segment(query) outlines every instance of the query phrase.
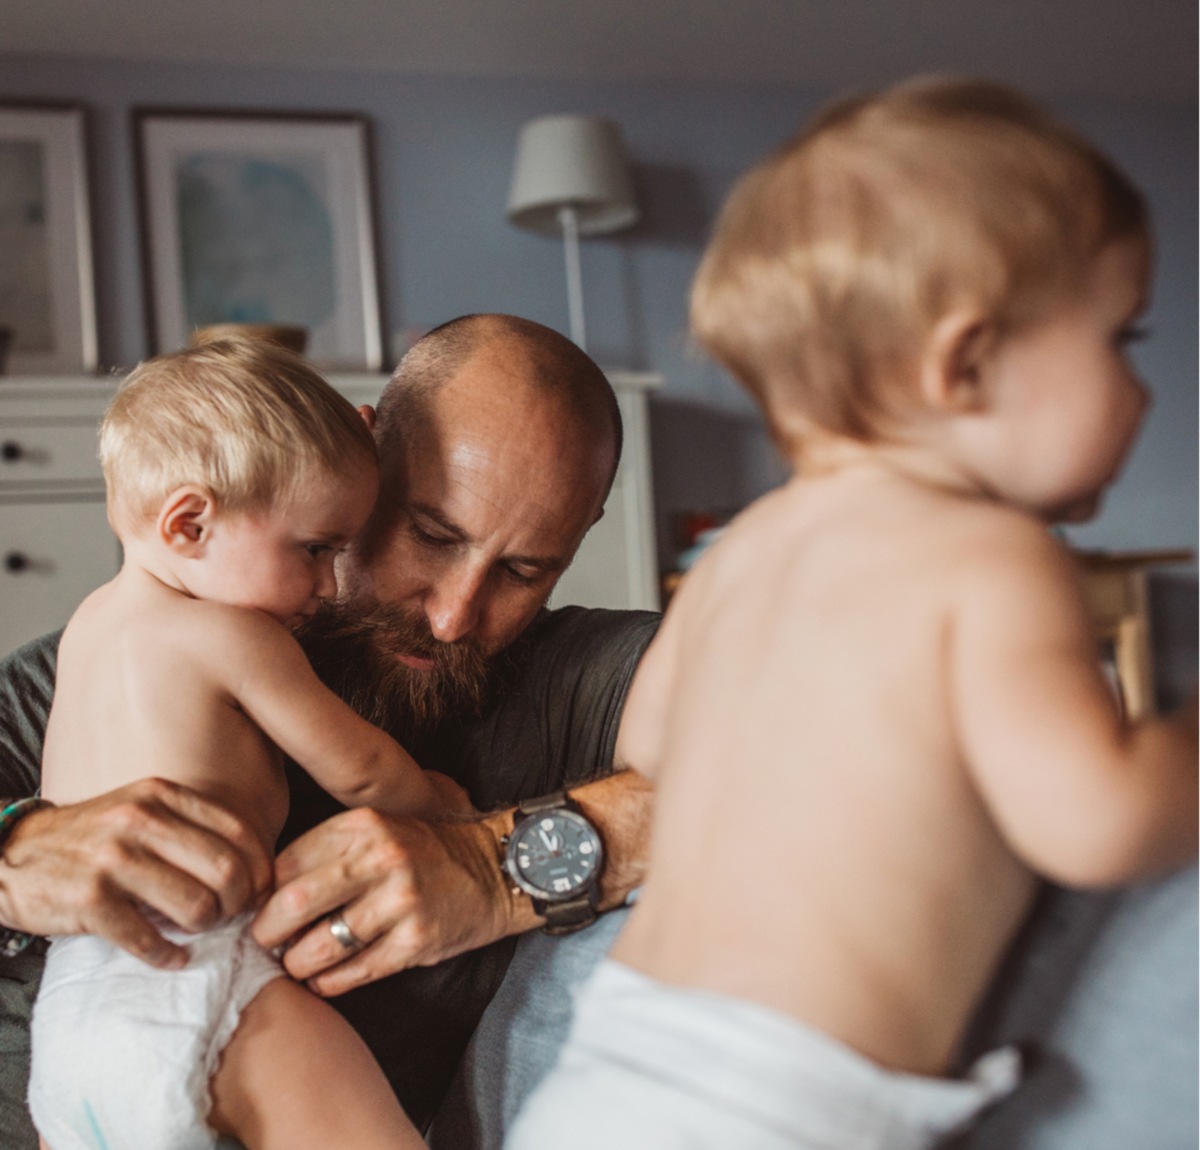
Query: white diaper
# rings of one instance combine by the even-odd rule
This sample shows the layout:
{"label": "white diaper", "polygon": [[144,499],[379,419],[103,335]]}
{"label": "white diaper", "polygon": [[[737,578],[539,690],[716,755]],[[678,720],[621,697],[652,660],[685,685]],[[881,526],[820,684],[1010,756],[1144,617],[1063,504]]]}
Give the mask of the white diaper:
{"label": "white diaper", "polygon": [[29,1101],[35,1127],[53,1150],[212,1150],[217,1136],[205,1125],[210,1106],[209,1081],[244,1009],[266,983],[283,974],[280,964],[249,936],[250,915],[244,915],[212,931],[192,936],[169,926],[163,933],[189,947],[189,964],[180,971],[159,971],[93,935],[56,938],[50,948],[31,1023],[32,1055]]}
{"label": "white diaper", "polygon": [[577,996],[573,1027],[556,1065],[519,1114],[504,1150],[546,1150],[569,1143],[573,1150],[875,1150],[922,1150],[964,1126],[985,1106],[1012,1090],[1019,1075],[1019,1056],[1009,1047],[985,1056],[962,1080],[936,1079],[887,1071],[827,1036],[762,1006],[722,995],[664,985],[610,959],[601,964]]}

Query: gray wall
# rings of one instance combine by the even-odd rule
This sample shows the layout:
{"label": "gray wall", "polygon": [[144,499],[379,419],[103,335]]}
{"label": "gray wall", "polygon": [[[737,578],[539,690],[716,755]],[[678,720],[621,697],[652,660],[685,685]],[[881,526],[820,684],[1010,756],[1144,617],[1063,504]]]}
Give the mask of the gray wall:
{"label": "gray wall", "polygon": [[[585,243],[583,258],[590,350],[603,365],[661,371],[668,382],[655,406],[654,439],[661,553],[669,558],[671,520],[680,509],[739,507],[783,475],[752,408],[725,376],[688,349],[684,299],[710,221],[734,178],[831,94],[779,87],[577,83],[404,76],[380,72],[319,71],[0,56],[0,97],[80,101],[89,108],[101,350],[105,364],[130,365],[146,353],[129,112],[134,105],[356,111],[374,121],[386,340],[468,311],[506,309],[565,330],[567,322],[561,246],[508,225],[503,213],[516,130],[529,117],[558,111],[608,114],[621,124],[634,159],[644,220],[629,233]],[[1160,252],[1150,323],[1154,336],[1135,353],[1157,396],[1141,443],[1098,521],[1073,533],[1082,545],[1117,549],[1197,545],[1197,120],[1195,107],[1058,106],[1063,113],[1106,147],[1146,190],[1157,220]]]}

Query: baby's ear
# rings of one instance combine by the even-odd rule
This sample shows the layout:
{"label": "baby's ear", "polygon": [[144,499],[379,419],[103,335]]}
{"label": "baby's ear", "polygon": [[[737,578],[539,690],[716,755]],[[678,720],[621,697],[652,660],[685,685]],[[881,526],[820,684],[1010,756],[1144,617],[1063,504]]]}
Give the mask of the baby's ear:
{"label": "baby's ear", "polygon": [[203,487],[187,485],[174,490],[164,499],[156,523],[156,530],[159,540],[181,557],[196,558],[202,555],[207,543],[216,509],[212,494]]}
{"label": "baby's ear", "polygon": [[987,319],[978,309],[965,307],[950,311],[935,325],[926,342],[920,370],[920,389],[923,400],[934,411],[949,414],[978,411],[985,407],[984,368],[993,333]]}

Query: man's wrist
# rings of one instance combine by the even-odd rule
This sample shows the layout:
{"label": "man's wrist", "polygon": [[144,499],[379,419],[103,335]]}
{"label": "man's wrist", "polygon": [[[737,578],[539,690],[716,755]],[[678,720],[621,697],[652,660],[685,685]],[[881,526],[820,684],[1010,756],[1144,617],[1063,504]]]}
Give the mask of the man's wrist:
{"label": "man's wrist", "polygon": [[540,927],[544,920],[534,911],[530,897],[512,882],[505,868],[505,841],[512,831],[514,823],[515,807],[487,815],[476,824],[489,835],[488,852],[493,878],[498,890],[497,909],[503,918],[504,926],[498,938],[524,933]]}
{"label": "man's wrist", "polygon": [[630,769],[621,769],[604,778],[572,788],[570,793],[585,815],[597,828],[604,844],[606,856],[604,869],[600,877],[599,906],[601,913],[627,905],[645,880],[653,805],[654,788],[643,776]]}
{"label": "man's wrist", "polygon": [[[37,796],[3,801],[0,807],[0,863],[4,862],[5,848],[17,825],[27,816],[53,805]],[[0,919],[0,958],[11,958],[23,952],[35,939],[36,935],[7,926]]]}

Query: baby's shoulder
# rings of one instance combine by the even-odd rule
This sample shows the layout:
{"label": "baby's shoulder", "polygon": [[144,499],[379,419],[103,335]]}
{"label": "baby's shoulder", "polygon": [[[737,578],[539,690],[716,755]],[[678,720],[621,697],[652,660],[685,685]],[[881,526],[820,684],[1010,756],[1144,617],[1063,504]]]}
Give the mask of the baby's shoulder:
{"label": "baby's shoulder", "polygon": [[985,505],[953,517],[947,534],[945,569],[950,600],[964,614],[996,621],[1005,617],[1006,610],[1027,615],[1040,605],[1060,613],[1080,600],[1079,570],[1067,546],[1053,534],[1046,524],[1016,509],[1000,505]]}
{"label": "baby's shoulder", "polygon": [[207,600],[190,599],[177,608],[181,637],[185,636],[192,649],[209,650],[226,656],[243,648],[275,650],[295,645],[295,640],[288,629],[275,619],[259,610]]}
{"label": "baby's shoulder", "polygon": [[295,641],[285,627],[262,611],[174,593],[155,596],[138,604],[123,604],[121,610],[108,612],[104,625],[119,648],[135,661],[151,667],[161,661],[205,671],[208,677],[219,681],[227,678],[227,669],[244,664],[252,653],[257,657],[276,655],[284,644],[294,645]]}
{"label": "baby's shoulder", "polygon": [[1000,503],[949,500],[941,522],[947,550],[972,567],[988,567],[1050,563],[1057,564],[1066,553],[1064,545],[1055,537],[1046,523],[1016,508]]}

